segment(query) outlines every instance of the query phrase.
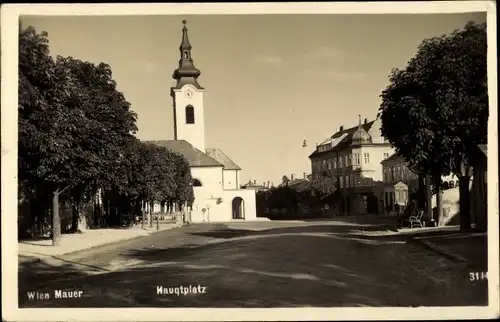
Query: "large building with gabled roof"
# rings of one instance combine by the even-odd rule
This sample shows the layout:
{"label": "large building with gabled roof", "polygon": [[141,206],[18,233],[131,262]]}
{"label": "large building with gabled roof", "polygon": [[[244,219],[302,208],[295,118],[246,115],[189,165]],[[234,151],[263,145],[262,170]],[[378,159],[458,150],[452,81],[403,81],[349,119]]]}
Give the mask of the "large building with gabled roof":
{"label": "large building with gabled roof", "polygon": [[363,123],[360,115],[358,125],[345,129],[342,125],[339,130],[321,142],[309,157],[313,176],[323,176],[335,179],[340,193],[342,196],[338,211],[344,214],[378,213],[383,211],[383,190],[379,191],[374,188],[377,182],[383,181],[381,161],[394,153],[393,147],[381,134],[381,122],[378,118],[372,121],[365,119]]}
{"label": "large building with gabled roof", "polygon": [[241,168],[227,155],[219,148],[205,148],[204,104],[203,97],[205,90],[197,80],[201,73],[194,65],[191,51],[192,47],[189,41],[185,19],[183,23],[179,65],[172,76],[176,82],[171,88],[171,96],[173,100],[174,124],[174,140],[149,141],[159,146],[165,147],[172,152],[184,156],[190,167],[195,200],[192,206],[187,209],[187,220],[191,222],[222,222],[234,220],[256,220],[256,201],[255,190],[240,189],[240,174]]}

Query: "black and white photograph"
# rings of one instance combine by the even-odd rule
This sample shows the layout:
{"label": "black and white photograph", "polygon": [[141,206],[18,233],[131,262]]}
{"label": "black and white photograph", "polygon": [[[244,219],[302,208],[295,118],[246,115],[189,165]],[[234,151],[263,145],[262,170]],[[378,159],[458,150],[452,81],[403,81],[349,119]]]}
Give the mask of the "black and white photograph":
{"label": "black and white photograph", "polygon": [[451,2],[385,3],[135,4],[2,6],[2,307],[9,301],[7,321],[69,319],[101,320],[205,320],[390,319],[493,318],[499,314],[498,281],[498,203],[496,31],[496,4],[488,1],[459,1]]}

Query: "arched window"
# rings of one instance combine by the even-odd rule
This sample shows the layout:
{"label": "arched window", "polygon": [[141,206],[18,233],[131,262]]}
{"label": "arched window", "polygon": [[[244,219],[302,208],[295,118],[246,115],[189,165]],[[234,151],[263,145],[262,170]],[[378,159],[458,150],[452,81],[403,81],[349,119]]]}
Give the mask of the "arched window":
{"label": "arched window", "polygon": [[195,119],[194,108],[192,105],[187,105],[185,109],[186,124],[193,124],[195,123]]}
{"label": "arched window", "polygon": [[188,57],[188,53],[186,50],[184,53],[184,59],[188,59],[189,55]]}
{"label": "arched window", "polygon": [[202,184],[201,181],[197,179],[193,179],[192,181],[192,185],[195,187],[199,187],[203,185]]}

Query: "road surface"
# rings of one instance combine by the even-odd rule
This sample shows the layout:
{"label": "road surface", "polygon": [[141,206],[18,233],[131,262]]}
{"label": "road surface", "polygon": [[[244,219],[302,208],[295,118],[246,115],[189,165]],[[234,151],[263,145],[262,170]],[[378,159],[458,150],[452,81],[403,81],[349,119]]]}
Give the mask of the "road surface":
{"label": "road surface", "polygon": [[333,307],[386,306],[454,306],[487,305],[487,281],[470,282],[468,278],[470,269],[465,265],[444,258],[401,236],[367,236],[363,231],[381,228],[334,221],[293,223],[277,222],[191,225],[91,250],[65,256],[45,262],[20,261],[19,286],[19,307],[299,307],[310,306]]}

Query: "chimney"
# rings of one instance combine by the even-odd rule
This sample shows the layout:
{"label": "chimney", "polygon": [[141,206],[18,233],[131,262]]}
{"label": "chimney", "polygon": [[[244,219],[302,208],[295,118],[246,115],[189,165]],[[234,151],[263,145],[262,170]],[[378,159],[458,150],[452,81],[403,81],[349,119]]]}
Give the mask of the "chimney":
{"label": "chimney", "polygon": [[366,117],[364,120],[364,124],[367,124],[368,121]]}
{"label": "chimney", "polygon": [[307,179],[307,175],[306,172],[303,172],[303,179]]}
{"label": "chimney", "polygon": [[265,189],[266,185],[266,182],[263,182],[262,184],[262,188],[263,186]]}
{"label": "chimney", "polygon": [[294,180],[295,179],[294,176],[296,176],[292,173],[290,177],[290,180]]}
{"label": "chimney", "polygon": [[270,181],[267,181],[267,188],[271,187],[270,186]]}
{"label": "chimney", "polygon": [[256,184],[256,180],[255,179],[253,183]]}
{"label": "chimney", "polygon": [[344,127],[342,126],[341,125],[339,131],[343,131]]}

